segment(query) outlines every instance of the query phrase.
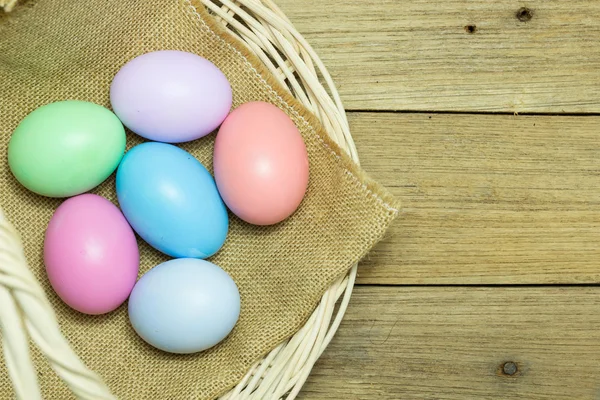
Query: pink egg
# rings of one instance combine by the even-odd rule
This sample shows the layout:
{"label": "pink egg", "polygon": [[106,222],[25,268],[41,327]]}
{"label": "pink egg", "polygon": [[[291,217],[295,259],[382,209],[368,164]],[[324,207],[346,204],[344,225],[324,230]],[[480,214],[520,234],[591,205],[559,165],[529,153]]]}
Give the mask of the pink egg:
{"label": "pink egg", "polygon": [[68,199],[60,205],[49,222],[44,241],[44,258],[46,269],[51,285],[62,300],[72,308],[86,314],[102,314],[114,310],[126,300],[135,284],[139,268],[139,254],[135,235],[125,218],[117,207],[102,197],[92,194],[84,194]]}
{"label": "pink egg", "polygon": [[292,215],[302,201],[307,188],[309,176],[309,165],[307,151],[301,135],[293,122],[282,110],[268,103],[253,102],[244,104],[236,109],[225,119],[217,135],[214,152],[214,170],[217,187],[224,201],[231,211],[246,222],[258,225],[269,225],[277,223]]}

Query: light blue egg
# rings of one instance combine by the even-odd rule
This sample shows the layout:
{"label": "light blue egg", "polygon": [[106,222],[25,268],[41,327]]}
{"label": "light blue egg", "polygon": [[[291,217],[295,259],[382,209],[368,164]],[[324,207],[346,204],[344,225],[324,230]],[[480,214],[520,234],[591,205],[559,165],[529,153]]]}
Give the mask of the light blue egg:
{"label": "light blue egg", "polygon": [[225,338],[235,326],[240,312],[240,297],[236,284],[226,272],[214,264],[204,260],[188,258],[170,260],[155,267],[142,276],[135,286],[130,296],[128,306],[130,322],[138,335],[151,345],[164,351],[183,354],[199,352],[214,346]]}
{"label": "light blue egg", "polygon": [[228,229],[228,215],[213,178],[203,165],[189,153],[173,145],[163,143],[149,142],[136,146],[126,153],[118,168],[116,179],[118,201],[125,216],[132,227],[145,241],[158,250],[172,257],[206,258],[217,252],[224,243]]}

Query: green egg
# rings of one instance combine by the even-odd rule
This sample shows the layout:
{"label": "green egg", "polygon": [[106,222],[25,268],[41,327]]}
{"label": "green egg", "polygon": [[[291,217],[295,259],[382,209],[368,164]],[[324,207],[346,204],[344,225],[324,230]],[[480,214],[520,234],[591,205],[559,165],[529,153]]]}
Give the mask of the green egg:
{"label": "green egg", "polygon": [[51,197],[68,197],[86,192],[100,184],[115,170],[124,154],[126,141],[125,130],[117,116],[107,109],[94,103],[68,100],[49,104],[37,109],[24,118],[15,130],[10,140],[8,148],[8,160],[11,171],[19,182],[28,189],[40,195]]}

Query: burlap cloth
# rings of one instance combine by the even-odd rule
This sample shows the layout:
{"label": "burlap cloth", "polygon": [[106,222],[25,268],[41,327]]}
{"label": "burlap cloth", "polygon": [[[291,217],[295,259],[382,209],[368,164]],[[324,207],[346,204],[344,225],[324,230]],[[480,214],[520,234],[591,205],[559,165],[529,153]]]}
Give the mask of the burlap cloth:
{"label": "burlap cloth", "polygon": [[[9,15],[0,14],[0,173],[1,205],[22,236],[28,261],[55,308],[63,332],[86,364],[101,375],[112,390],[121,399],[184,399],[211,398],[233,387],[254,363],[278,344],[295,333],[307,320],[325,290],[380,239],[397,212],[394,201],[384,189],[371,180],[330,141],[315,118],[271,79],[259,61],[230,35],[222,30],[200,4],[187,1],[59,0],[40,0],[19,6]],[[228,271],[239,286],[242,300],[242,312],[238,323],[231,335],[217,347],[199,354],[185,356],[168,354],[150,347],[134,333],[128,321],[126,305],[105,316],[85,316],[65,306],[52,291],[45,274],[42,257],[43,235],[49,219],[62,200],[39,197],[20,186],[8,170],[7,146],[11,133],[23,117],[43,104],[66,99],[81,99],[109,106],[109,83],[122,64],[143,53],[161,49],[176,49],[196,53],[214,62],[228,77],[234,91],[234,107],[245,102],[259,100],[271,102],[284,110],[297,124],[307,145],[310,161],[310,183],[306,198],[292,218],[276,226],[263,228],[245,224],[232,216],[229,236],[223,249],[210,260]],[[32,349],[45,399],[68,399],[72,396],[37,350]],[[182,145],[211,170],[214,135]],[[141,273],[168,259],[138,239],[141,252]],[[0,377],[0,398],[6,399],[14,397],[6,370],[3,365]],[[116,203],[113,176],[94,191]],[[128,132],[128,148],[140,142],[140,138]]]}

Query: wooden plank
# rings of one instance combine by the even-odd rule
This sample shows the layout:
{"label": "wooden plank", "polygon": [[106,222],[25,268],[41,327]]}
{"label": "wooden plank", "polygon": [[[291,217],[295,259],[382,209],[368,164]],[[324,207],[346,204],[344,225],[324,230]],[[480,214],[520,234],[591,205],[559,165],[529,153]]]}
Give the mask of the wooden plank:
{"label": "wooden plank", "polygon": [[[348,312],[336,336],[314,369],[302,393],[301,399],[436,399],[453,400],[476,399],[533,399],[600,399],[600,287],[470,288],[357,287]],[[512,376],[502,372],[507,361],[515,363],[517,371],[509,364],[506,369]]]}
{"label": "wooden plank", "polygon": [[403,210],[387,236],[369,255],[359,270],[359,283],[392,284],[498,284],[585,283],[600,282],[600,117],[575,117],[378,113],[356,113],[350,115],[351,127],[364,168],[403,201]]}
{"label": "wooden plank", "polygon": [[[600,111],[600,2],[584,0],[559,1],[537,0],[518,2],[511,0],[384,0],[373,2],[358,0],[277,0],[278,4],[321,56],[336,81],[347,108],[365,110],[441,110],[596,113]],[[532,18],[525,22],[519,20],[515,14],[525,4],[531,12]],[[523,12],[521,19],[527,19],[527,14]]]}

